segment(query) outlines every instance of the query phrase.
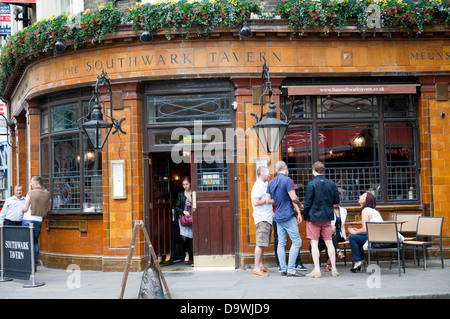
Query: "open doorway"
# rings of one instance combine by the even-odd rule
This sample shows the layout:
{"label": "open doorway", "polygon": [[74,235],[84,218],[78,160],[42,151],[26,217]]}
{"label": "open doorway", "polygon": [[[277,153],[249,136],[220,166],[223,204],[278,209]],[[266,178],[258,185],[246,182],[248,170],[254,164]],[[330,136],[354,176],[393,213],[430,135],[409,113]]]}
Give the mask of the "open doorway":
{"label": "open doorway", "polygon": [[[183,242],[178,221],[178,215],[175,209],[175,204],[179,193],[183,191],[182,182],[183,177],[188,176],[190,179],[190,164],[186,163],[174,164],[171,159],[169,151],[160,153],[151,153],[149,157],[149,179],[150,183],[149,192],[150,203],[149,215],[151,239],[159,262],[161,266],[180,265],[187,266],[184,262],[186,246]],[[191,263],[187,263],[191,266],[193,253],[192,248],[192,238],[188,246]]]}
{"label": "open doorway", "polygon": [[[190,164],[188,163],[172,164],[171,181],[172,209],[173,223],[172,227],[173,233],[173,252],[172,261],[175,263],[182,263],[187,266],[191,266],[193,263],[193,235],[192,226],[182,226],[179,219],[180,210],[184,210],[184,203],[185,197],[183,197],[185,190],[184,185],[189,184],[189,192],[191,191],[190,187],[191,183],[190,170]],[[178,210],[176,206],[178,200],[182,201],[178,205]],[[191,197],[189,196],[189,200],[191,201]]]}

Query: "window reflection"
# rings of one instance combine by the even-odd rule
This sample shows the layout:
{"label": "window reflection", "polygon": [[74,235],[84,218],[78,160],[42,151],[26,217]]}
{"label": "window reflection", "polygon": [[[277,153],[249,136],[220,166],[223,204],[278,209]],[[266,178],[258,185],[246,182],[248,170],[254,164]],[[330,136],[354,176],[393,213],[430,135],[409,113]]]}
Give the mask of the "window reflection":
{"label": "window reflection", "polygon": [[385,133],[386,140],[385,147],[388,187],[388,199],[393,200],[413,200],[417,199],[417,186],[415,172],[416,162],[414,148],[414,134],[413,127],[408,123],[390,123],[385,125]]}
{"label": "window reflection", "polygon": [[51,193],[52,199],[52,208],[54,212],[70,211],[85,212],[101,212],[103,208],[102,173],[102,162],[101,151],[94,151],[84,135],[79,132],[77,120],[83,114],[87,114],[88,101],[77,101],[69,103],[65,103],[45,108],[41,112],[41,143],[40,147],[41,153],[40,169],[44,185]]}
{"label": "window reflection", "polygon": [[378,147],[378,124],[361,124],[359,125],[319,125],[318,134],[320,136],[318,145],[319,153],[319,160],[323,161],[327,168],[327,175],[330,179],[334,180],[342,196],[342,201],[349,201],[353,202],[357,201],[361,192],[368,191],[372,192],[375,196],[377,200],[381,200],[381,192],[380,165],[378,156],[379,152]]}
{"label": "window reflection", "polygon": [[377,100],[376,96],[319,96],[317,99],[317,106],[318,118],[369,118],[378,117],[378,113]]}
{"label": "window reflection", "polygon": [[53,172],[51,180],[52,184],[52,191],[53,197],[52,204],[54,209],[80,209],[80,177],[79,148],[79,144],[78,135],[65,135],[52,138]]}

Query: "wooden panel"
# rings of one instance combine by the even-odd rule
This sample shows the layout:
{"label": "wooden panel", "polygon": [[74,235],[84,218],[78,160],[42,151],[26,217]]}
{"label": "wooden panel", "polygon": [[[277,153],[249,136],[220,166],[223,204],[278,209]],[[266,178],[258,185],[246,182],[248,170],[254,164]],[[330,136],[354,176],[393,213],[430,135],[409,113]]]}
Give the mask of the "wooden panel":
{"label": "wooden panel", "polygon": [[[235,251],[235,236],[233,206],[233,199],[232,176],[234,176],[232,170],[232,165],[228,163],[228,191],[206,192],[197,192],[197,209],[194,216],[193,228],[194,236],[194,255],[214,255],[233,254]],[[192,190],[197,191],[196,178],[192,178]],[[191,176],[196,176],[195,163],[191,167]]]}
{"label": "wooden panel", "polygon": [[[208,200],[197,201],[197,210],[194,225],[194,243],[195,247],[194,252],[197,255],[211,255],[230,254],[234,253],[234,217],[232,213],[230,200],[211,199]],[[200,194],[200,197],[208,196],[204,194]]]}

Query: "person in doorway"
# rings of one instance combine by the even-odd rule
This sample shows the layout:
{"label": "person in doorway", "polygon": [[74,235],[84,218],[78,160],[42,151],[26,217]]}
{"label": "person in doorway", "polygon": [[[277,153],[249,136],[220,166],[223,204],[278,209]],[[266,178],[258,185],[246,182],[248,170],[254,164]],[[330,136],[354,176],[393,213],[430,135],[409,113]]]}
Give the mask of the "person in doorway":
{"label": "person in doorway", "polygon": [[335,257],[335,250],[332,241],[332,229],[331,222],[334,218],[334,214],[333,205],[340,203],[338,189],[333,181],[326,179],[324,175],[325,171],[325,165],[319,161],[312,165],[313,180],[308,183],[306,187],[306,194],[303,215],[307,223],[307,236],[311,241],[311,250],[314,267],[311,273],[305,276],[312,278],[321,278],[320,262],[319,239],[321,235],[325,243],[330,260],[332,277],[339,275],[336,268]]}
{"label": "person in doorway", "polygon": [[[302,220],[300,210],[303,206],[298,199],[294,188],[292,179],[287,176],[289,172],[285,162],[279,160],[275,165],[277,176],[268,183],[267,190],[267,197],[268,202],[273,199],[275,206],[275,212],[274,219],[277,223],[278,243],[277,254],[282,276],[293,277],[302,277],[303,275],[295,270],[295,264],[302,242],[299,232],[298,225]],[[287,233],[292,242],[289,254],[288,265],[286,265],[285,247],[287,242]]]}
{"label": "person in doorway", "polygon": [[376,209],[376,202],[375,198],[371,193],[365,192],[359,198],[358,202],[361,207],[361,214],[362,228],[349,228],[348,230],[351,235],[349,237],[349,241],[351,249],[355,262],[352,268],[350,269],[353,273],[361,271],[361,267],[364,266],[364,246],[368,239],[366,228],[366,222],[384,222],[380,214]]}
{"label": "person in doorway", "polygon": [[268,273],[273,271],[263,266],[263,260],[264,248],[270,246],[270,239],[272,230],[273,214],[272,205],[273,201],[267,201],[266,194],[267,184],[270,177],[269,169],[263,165],[257,168],[257,179],[252,188],[251,197],[253,209],[253,216],[256,227],[256,237],[255,258],[253,275],[265,277],[269,275]]}
{"label": "person in doorway", "polygon": [[184,190],[178,194],[177,199],[175,205],[175,210],[177,213],[179,228],[183,246],[183,250],[185,254],[184,260],[185,264],[193,264],[192,247],[192,242],[193,238],[192,225],[182,225],[180,219],[181,215],[186,215],[184,216],[190,217],[192,213],[192,195],[190,179],[188,176],[182,178],[182,186]]}
{"label": "person in doorway", "polygon": [[21,226],[22,222],[23,215],[22,208],[25,203],[25,197],[23,197],[23,186],[19,184],[15,186],[14,191],[14,196],[9,197],[5,202],[2,210],[0,213],[0,223],[3,223],[4,225]]}
{"label": "person in doorway", "polygon": [[34,248],[35,268],[37,267],[37,263],[39,254],[39,246],[38,241],[41,229],[43,219],[51,209],[51,197],[50,192],[45,189],[42,185],[42,179],[38,176],[34,176],[30,181],[30,189],[27,194],[26,198],[25,203],[22,208],[22,212],[24,212],[22,223],[22,226],[26,226],[29,227],[32,223],[34,227],[33,240],[34,238]]}

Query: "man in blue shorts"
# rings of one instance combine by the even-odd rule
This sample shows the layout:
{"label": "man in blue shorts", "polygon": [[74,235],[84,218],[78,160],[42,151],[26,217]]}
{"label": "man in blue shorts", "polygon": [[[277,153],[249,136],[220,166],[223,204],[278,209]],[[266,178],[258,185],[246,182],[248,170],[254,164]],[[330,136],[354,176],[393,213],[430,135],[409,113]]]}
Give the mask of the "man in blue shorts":
{"label": "man in blue shorts", "polygon": [[[300,202],[295,192],[292,179],[288,177],[288,169],[285,162],[279,160],[275,165],[277,176],[268,183],[266,197],[269,202],[273,198],[275,205],[275,212],[274,219],[277,223],[278,243],[277,252],[282,276],[292,277],[301,277],[305,275],[295,271],[295,264],[302,242],[299,232],[298,225],[302,220],[300,210],[303,206]],[[288,233],[292,243],[289,253],[288,265],[286,265],[285,248],[287,240]]]}

